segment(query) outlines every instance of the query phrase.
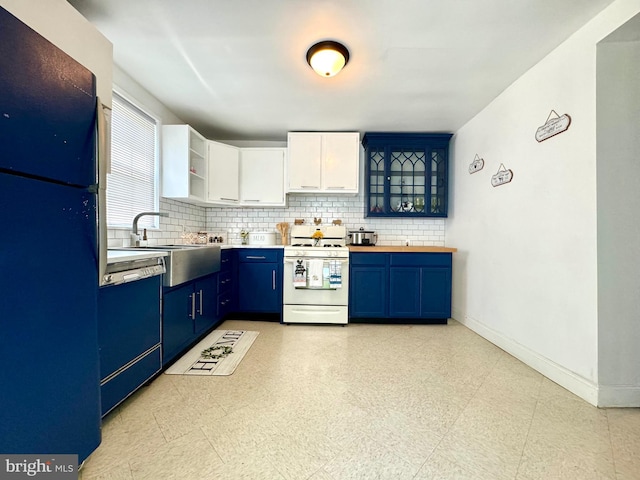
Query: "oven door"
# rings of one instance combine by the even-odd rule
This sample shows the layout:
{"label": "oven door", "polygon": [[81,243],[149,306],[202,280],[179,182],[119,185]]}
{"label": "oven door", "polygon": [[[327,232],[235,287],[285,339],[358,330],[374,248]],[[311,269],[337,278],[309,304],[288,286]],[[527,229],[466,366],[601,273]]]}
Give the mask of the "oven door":
{"label": "oven door", "polygon": [[348,258],[337,258],[325,259],[326,262],[336,260],[341,261],[341,288],[316,288],[298,287],[294,286],[294,268],[297,258],[284,258],[283,293],[284,305],[311,305],[316,306],[320,305],[333,306],[348,306],[349,270],[349,262]]}

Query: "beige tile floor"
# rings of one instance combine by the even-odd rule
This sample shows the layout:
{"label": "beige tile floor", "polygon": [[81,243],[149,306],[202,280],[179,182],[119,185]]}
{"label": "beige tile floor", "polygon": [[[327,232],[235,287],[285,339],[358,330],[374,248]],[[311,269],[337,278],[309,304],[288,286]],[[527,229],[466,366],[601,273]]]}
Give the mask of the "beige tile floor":
{"label": "beige tile floor", "polygon": [[353,324],[346,326],[286,326],[268,322],[227,321],[219,328],[255,330],[261,333],[233,375],[225,377],[161,375],[147,387],[143,387],[104,420],[102,444],[81,469],[81,480],[108,479],[229,479],[267,480],[430,479],[528,480],[539,479],[640,479],[640,409],[597,409],[547,379],[453,320],[446,326],[400,326]]}

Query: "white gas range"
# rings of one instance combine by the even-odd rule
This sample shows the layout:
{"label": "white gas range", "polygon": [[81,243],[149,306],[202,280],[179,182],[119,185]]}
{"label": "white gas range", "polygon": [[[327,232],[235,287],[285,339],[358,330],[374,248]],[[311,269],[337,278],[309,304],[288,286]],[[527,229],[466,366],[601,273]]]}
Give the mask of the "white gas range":
{"label": "white gas range", "polygon": [[[283,323],[341,324],[348,324],[348,290],[349,268],[349,251],[346,246],[346,228],[342,226],[314,226],[294,225],[290,231],[291,245],[284,247],[284,290]],[[322,233],[321,238],[313,238],[315,231]]]}

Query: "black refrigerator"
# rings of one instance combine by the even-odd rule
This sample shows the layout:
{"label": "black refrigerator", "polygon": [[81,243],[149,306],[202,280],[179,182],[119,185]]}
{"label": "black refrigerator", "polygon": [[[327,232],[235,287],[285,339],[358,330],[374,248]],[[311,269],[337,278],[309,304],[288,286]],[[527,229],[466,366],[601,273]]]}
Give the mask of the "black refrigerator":
{"label": "black refrigerator", "polygon": [[95,79],[92,73],[5,10],[0,7],[0,225],[2,229],[0,236],[0,454],[77,454],[81,462],[100,444],[99,360],[97,342],[98,234],[96,150],[96,104]]}

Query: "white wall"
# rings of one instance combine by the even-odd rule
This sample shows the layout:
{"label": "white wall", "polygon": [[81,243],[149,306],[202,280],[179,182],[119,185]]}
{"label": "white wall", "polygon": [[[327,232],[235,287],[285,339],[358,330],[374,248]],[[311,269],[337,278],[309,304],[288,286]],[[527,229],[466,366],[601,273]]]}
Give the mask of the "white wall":
{"label": "white wall", "polygon": [[[640,40],[599,44],[597,52],[597,146],[598,245],[599,363],[600,402],[609,405],[640,405],[640,169]],[[640,39],[640,15],[633,25],[636,39]]]}
{"label": "white wall", "polygon": [[[454,138],[451,214],[447,222],[446,243],[460,249],[454,257],[453,317],[593,404],[598,402],[598,309],[596,157],[596,43],[640,10],[640,2],[636,0],[618,0],[519,79],[478,115],[457,132]],[[535,129],[544,123],[552,109],[561,115],[567,113],[573,118],[569,130],[539,144],[534,138]],[[502,163],[514,172],[513,182],[493,188],[489,180]],[[485,160],[485,169],[470,176],[468,168],[476,153]]]}
{"label": "white wall", "polygon": [[104,105],[111,107],[112,87],[112,44],[90,23],[65,0],[0,0],[0,5],[15,16],[28,25],[94,73],[97,79],[97,93]]}

